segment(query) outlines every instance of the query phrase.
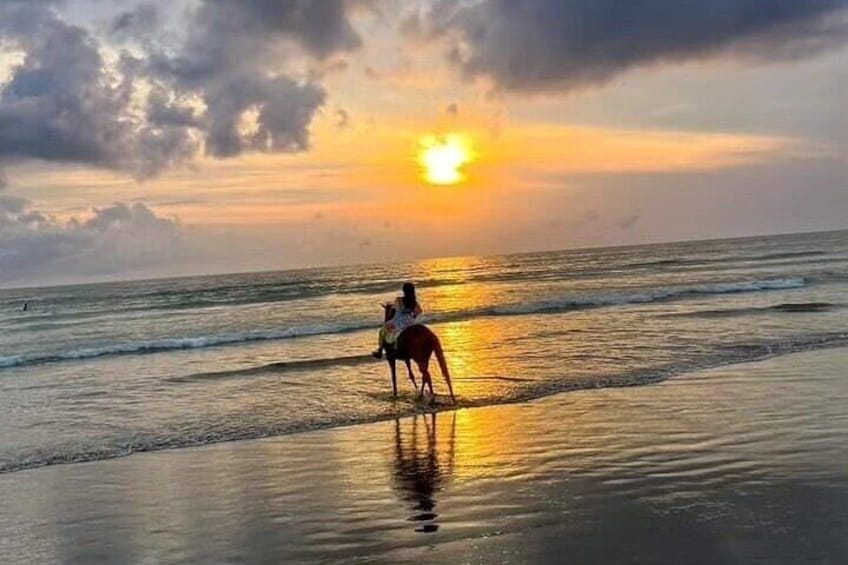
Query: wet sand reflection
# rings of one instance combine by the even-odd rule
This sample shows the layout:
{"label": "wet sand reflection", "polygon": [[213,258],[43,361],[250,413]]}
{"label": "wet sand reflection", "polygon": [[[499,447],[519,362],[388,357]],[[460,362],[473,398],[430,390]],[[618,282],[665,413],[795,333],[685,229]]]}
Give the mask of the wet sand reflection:
{"label": "wet sand reflection", "polygon": [[[414,514],[407,519],[416,524],[415,531],[423,533],[436,532],[439,528],[436,510],[438,493],[443,489],[453,473],[455,448],[456,412],[446,414],[431,414],[417,415],[411,418],[395,420],[395,440],[393,485],[403,500],[409,505]],[[437,418],[450,421],[446,438],[444,432],[440,435],[437,428]],[[440,445],[446,441],[447,445],[440,452]]]}

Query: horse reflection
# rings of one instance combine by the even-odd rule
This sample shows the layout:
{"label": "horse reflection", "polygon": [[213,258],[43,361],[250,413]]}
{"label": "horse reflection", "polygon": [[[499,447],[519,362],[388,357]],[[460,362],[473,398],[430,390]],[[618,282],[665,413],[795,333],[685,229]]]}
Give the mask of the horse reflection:
{"label": "horse reflection", "polygon": [[[417,524],[415,531],[424,533],[438,531],[439,525],[435,522],[438,516],[435,511],[437,502],[435,497],[453,473],[455,437],[456,415],[454,411],[448,416],[451,420],[448,438],[440,437],[437,431],[437,413],[432,413],[395,421],[395,454],[394,483],[402,499],[410,503],[414,513],[409,519]],[[446,451],[439,452],[439,439],[447,439]]]}

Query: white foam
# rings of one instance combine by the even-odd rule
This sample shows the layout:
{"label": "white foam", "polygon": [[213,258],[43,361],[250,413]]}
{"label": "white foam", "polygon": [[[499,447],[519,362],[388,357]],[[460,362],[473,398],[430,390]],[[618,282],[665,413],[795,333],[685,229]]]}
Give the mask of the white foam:
{"label": "white foam", "polygon": [[585,308],[647,303],[704,294],[723,294],[801,288],[807,284],[803,277],[788,278],[703,284],[704,285],[686,285],[675,287],[650,289],[638,292],[617,294],[613,293],[584,297],[576,297],[559,300],[542,301],[528,304],[520,304],[491,308],[491,315],[514,315],[558,311]]}
{"label": "white foam", "polygon": [[234,344],[284,339],[296,337],[349,332],[374,326],[373,322],[365,324],[322,324],[289,328],[279,331],[253,332],[225,335],[174,338],[127,344],[112,344],[100,347],[75,349],[51,355],[35,356],[14,355],[10,356],[0,356],[0,367],[11,367],[63,361],[89,359],[106,356],[149,353],[201,348]]}
{"label": "white foam", "polygon": [[[441,322],[470,319],[475,317],[520,315],[632,304],[640,304],[704,294],[722,294],[800,288],[807,284],[803,277],[715,283],[648,289],[639,292],[623,293],[608,293],[583,297],[579,296],[520,304],[465,310],[439,315],[428,316],[427,322]],[[288,328],[277,331],[260,331],[222,335],[171,338],[138,343],[112,344],[99,347],[77,349],[44,356],[0,356],[0,367],[11,367],[119,355],[152,353],[285,339],[306,336],[344,333],[371,328],[376,325],[373,319],[344,324],[320,324]]]}

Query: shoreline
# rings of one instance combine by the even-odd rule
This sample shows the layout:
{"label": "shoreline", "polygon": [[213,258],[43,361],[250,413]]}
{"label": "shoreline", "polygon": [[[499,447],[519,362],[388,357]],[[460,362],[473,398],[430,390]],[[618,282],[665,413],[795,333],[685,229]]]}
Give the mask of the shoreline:
{"label": "shoreline", "polygon": [[559,561],[566,554],[572,561],[667,562],[767,561],[793,563],[805,559],[840,561],[848,557],[848,521],[842,511],[848,502],[848,441],[848,385],[840,372],[848,358],[848,348],[819,350],[689,373],[651,387],[608,388],[557,395],[517,404],[456,410],[282,436],[146,453],[105,461],[47,467],[0,475],[0,495],[9,502],[0,513],[0,554],[12,561],[112,562],[117,561],[344,561],[366,559],[378,562],[441,561]]}
{"label": "shoreline", "polygon": [[[628,388],[660,384],[696,372],[715,370],[741,364],[757,363],[790,355],[843,348],[848,346],[848,336],[844,333],[835,333],[831,341],[813,340],[801,346],[793,345],[784,350],[763,346],[763,350],[747,356],[719,359],[713,362],[694,362],[689,365],[668,370],[654,369],[631,375],[581,381],[566,381],[554,383],[541,383],[538,390],[530,389],[512,397],[498,398],[486,398],[465,402],[457,395],[460,403],[455,406],[445,403],[446,395],[436,393],[437,406],[428,405],[419,401],[408,391],[401,391],[397,400],[402,406],[395,405],[393,410],[377,416],[366,416],[346,422],[316,422],[306,423],[290,430],[258,431],[229,438],[217,439],[210,441],[206,438],[178,445],[155,445],[131,446],[123,445],[113,453],[104,454],[102,450],[90,454],[76,454],[69,460],[64,454],[33,463],[26,461],[20,464],[0,465],[0,478],[12,474],[59,466],[95,463],[127,458],[136,455],[193,449],[238,442],[282,438],[298,434],[347,428],[391,421],[400,418],[410,418],[417,415],[492,407],[518,405],[563,395],[596,390]],[[380,400],[392,401],[390,392],[378,395]],[[443,381],[436,377],[436,388],[444,387]]]}

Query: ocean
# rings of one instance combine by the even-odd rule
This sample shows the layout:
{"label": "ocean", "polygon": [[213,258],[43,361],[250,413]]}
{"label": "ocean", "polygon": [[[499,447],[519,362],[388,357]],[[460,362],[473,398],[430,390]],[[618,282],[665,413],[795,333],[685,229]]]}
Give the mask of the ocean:
{"label": "ocean", "polygon": [[[402,369],[399,374],[400,398],[393,400],[387,365],[370,357],[382,315],[380,304],[395,297],[404,281],[416,282],[425,321],[441,338],[460,407],[521,402],[571,390],[652,384],[693,370],[848,344],[848,231],[497,256],[436,259],[403,264],[358,266],[0,291],[0,473],[50,465],[113,458],[134,453],[285,434],[390,419],[428,409],[416,399]],[[434,385],[441,396],[447,392],[434,362]]]}

